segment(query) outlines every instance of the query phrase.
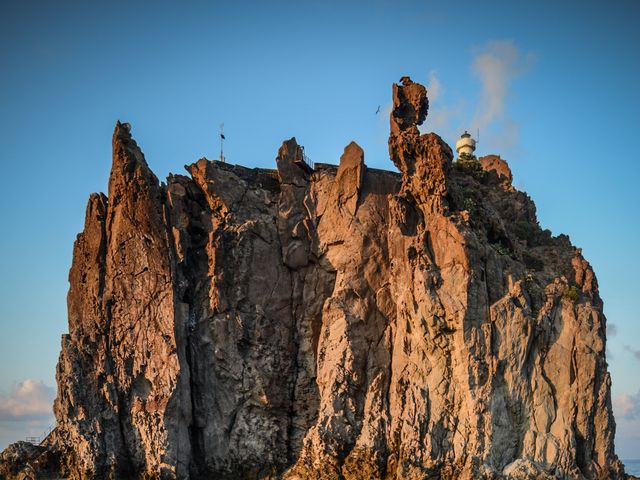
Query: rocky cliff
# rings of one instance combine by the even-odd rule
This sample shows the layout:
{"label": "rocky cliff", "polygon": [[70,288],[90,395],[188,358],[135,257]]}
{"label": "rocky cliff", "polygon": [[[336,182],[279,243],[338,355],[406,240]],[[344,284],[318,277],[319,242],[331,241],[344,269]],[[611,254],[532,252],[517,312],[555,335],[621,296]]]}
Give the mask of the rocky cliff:
{"label": "rocky cliff", "polygon": [[348,144],[338,166],[319,164],[310,169],[295,138],[284,142],[276,157],[277,171],[251,169],[203,159],[187,167],[190,176],[173,175],[160,185],[126,125],[118,122],[113,137],[113,162],[108,193],[90,196],[84,229],[75,242],[68,300],[70,334],[63,336],[58,371],[57,428],[24,468],[6,450],[1,468],[7,479],[35,470],[75,479],[138,478],[179,479],[317,479],[546,478],[615,479],[625,477],[612,444],[615,430],[605,352],[605,320],[593,270],[566,236],[555,237],[538,226],[533,201],[511,185],[511,173],[505,161],[496,156],[456,163],[449,146],[436,134],[417,131],[428,112],[426,88],[405,77],[394,87],[389,152],[400,174],[366,168],[363,150],[355,143]]}

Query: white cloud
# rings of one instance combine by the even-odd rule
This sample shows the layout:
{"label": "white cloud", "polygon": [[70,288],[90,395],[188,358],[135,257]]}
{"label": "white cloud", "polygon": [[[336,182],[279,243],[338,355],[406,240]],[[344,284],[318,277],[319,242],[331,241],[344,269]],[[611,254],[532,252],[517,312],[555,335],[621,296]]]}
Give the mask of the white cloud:
{"label": "white cloud", "polygon": [[617,419],[633,419],[640,418],[640,390],[635,394],[630,394],[624,393],[616,396],[613,401],[614,412]]}
{"label": "white cloud", "polygon": [[14,385],[8,394],[0,394],[0,421],[24,421],[42,419],[52,416],[52,406],[55,393],[54,388],[47,386],[44,382],[31,379],[27,379]]}
{"label": "white cloud", "polygon": [[628,345],[625,345],[625,350],[626,350],[632,354],[637,360],[640,360],[640,350],[634,348]]}
{"label": "white cloud", "polygon": [[432,70],[428,75],[427,89],[429,102],[429,112],[425,124],[419,129],[423,132],[428,131],[433,131],[446,138],[455,138],[463,126],[462,120],[463,108],[460,102],[454,105],[442,104],[441,100],[445,92],[444,88],[436,72]]}
{"label": "white cloud", "polygon": [[509,114],[508,103],[513,81],[528,70],[534,62],[534,56],[530,53],[522,53],[511,40],[495,40],[472,50],[473,56],[471,68],[481,87],[479,96],[475,101],[475,107],[468,108],[465,101],[443,102],[445,89],[436,71],[429,72],[427,89],[430,105],[426,128],[454,141],[462,131],[466,129],[474,133],[479,129],[482,137],[482,146],[486,145],[497,153],[512,153],[519,145],[520,126]]}
{"label": "white cloud", "polygon": [[518,76],[525,72],[532,65],[533,59],[532,54],[522,55],[513,42],[509,40],[502,40],[498,41],[492,41],[477,49],[473,60],[472,69],[481,82],[482,88],[480,99],[473,121],[473,127],[486,128],[494,121],[503,119],[506,114],[505,106],[511,82]]}
{"label": "white cloud", "polygon": [[624,419],[616,418],[616,429],[615,446],[616,452],[621,459],[636,459],[640,450],[640,420]]}
{"label": "white cloud", "polygon": [[617,395],[613,400],[613,407],[616,423],[616,452],[622,459],[637,458],[640,451],[640,389],[634,394],[629,394],[625,393]]}
{"label": "white cloud", "polygon": [[482,87],[479,100],[471,123],[472,131],[477,129],[490,132],[490,143],[508,151],[516,147],[519,142],[519,125],[510,117],[507,107],[508,98],[513,80],[527,71],[534,62],[534,56],[530,53],[522,54],[511,40],[500,40],[490,42],[476,49],[472,65],[472,70],[481,83]]}
{"label": "white cloud", "polygon": [[430,104],[436,102],[440,97],[443,92],[442,85],[439,79],[435,70],[431,70],[428,75],[428,82],[427,86],[428,96]]}

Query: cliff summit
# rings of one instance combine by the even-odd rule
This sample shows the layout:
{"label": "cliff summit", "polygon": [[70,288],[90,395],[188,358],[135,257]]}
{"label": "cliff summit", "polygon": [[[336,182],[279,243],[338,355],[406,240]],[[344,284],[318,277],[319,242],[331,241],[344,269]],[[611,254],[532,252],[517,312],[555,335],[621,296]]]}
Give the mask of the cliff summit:
{"label": "cliff summit", "polygon": [[400,173],[367,168],[363,151],[354,141],[346,147],[338,165],[307,165],[295,137],[283,143],[276,157],[277,170],[254,169],[203,159],[187,167],[190,176],[172,175],[160,185],[126,124],[118,122],[113,135],[113,161],[108,194],[90,195],[84,229],[75,242],[68,299],[69,333],[64,336],[57,371],[56,428],[42,445],[14,444],[0,456],[0,478],[141,479],[389,479],[623,479],[624,471],[614,452],[614,428],[605,350],[605,320],[594,271],[565,235],[556,237],[538,227],[534,202],[513,187],[509,165],[498,156],[455,162],[451,148],[435,133],[420,134],[418,127],[428,114],[427,90],[407,77],[394,86],[388,154]]}

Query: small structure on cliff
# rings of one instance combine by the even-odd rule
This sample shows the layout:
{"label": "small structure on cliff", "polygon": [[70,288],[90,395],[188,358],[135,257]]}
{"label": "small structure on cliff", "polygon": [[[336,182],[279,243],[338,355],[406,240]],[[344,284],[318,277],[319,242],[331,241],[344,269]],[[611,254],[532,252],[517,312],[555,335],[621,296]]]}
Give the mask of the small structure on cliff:
{"label": "small structure on cliff", "polygon": [[299,166],[309,174],[313,173],[314,169],[314,165],[310,158],[305,154],[304,146],[298,144],[298,146],[294,160],[294,163]]}
{"label": "small structure on cliff", "polygon": [[225,157],[223,151],[223,147],[224,141],[226,138],[223,132],[224,123],[220,123],[220,134],[219,132],[220,139],[220,161],[224,163],[225,163]]}
{"label": "small structure on cliff", "polygon": [[459,157],[464,154],[473,155],[476,148],[476,142],[466,130],[465,131],[457,142],[455,147]]}

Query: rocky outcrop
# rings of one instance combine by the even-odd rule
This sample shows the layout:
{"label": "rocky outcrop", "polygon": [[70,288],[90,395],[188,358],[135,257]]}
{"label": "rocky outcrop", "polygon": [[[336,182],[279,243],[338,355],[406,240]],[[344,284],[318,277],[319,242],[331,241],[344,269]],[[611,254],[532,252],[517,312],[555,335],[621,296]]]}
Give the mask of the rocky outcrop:
{"label": "rocky outcrop", "polygon": [[[203,159],[187,167],[190,176],[173,175],[159,185],[125,124],[117,124],[113,140],[113,162],[108,196],[95,194],[89,200],[84,230],[76,240],[69,292],[69,334],[64,336],[58,370],[57,427],[45,449],[59,462],[59,474],[75,479],[104,478],[335,479],[522,478],[624,478],[623,469],[614,452],[609,376],[605,357],[605,320],[593,270],[566,236],[555,237],[539,228],[531,199],[511,186],[511,171],[500,157],[483,157],[477,167],[454,163],[451,148],[436,134],[421,135],[417,127],[427,117],[427,89],[405,77],[394,87],[389,152],[400,174],[367,168],[362,149],[354,142],[346,147],[338,167],[319,163],[312,171],[295,139],[284,141],[276,159],[277,171],[253,169]],[[5,478],[17,478],[21,468],[15,456],[3,462]]]}
{"label": "rocky outcrop", "polygon": [[493,174],[500,182],[504,182],[508,186],[510,186],[513,180],[512,173],[506,161],[502,159],[499,155],[487,155],[478,159],[483,169],[491,175]]}
{"label": "rocky outcrop", "polygon": [[34,445],[29,442],[20,441],[11,445],[0,454],[0,478],[17,478],[21,480],[39,479],[46,480],[58,479],[61,475],[65,476],[70,473],[65,470],[58,450],[47,445]]}

